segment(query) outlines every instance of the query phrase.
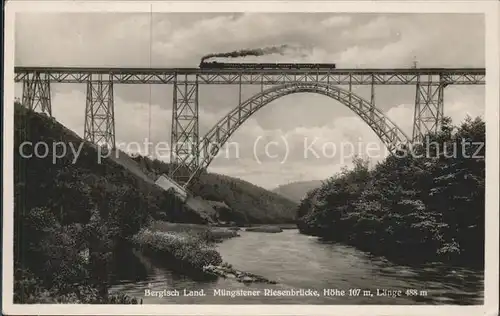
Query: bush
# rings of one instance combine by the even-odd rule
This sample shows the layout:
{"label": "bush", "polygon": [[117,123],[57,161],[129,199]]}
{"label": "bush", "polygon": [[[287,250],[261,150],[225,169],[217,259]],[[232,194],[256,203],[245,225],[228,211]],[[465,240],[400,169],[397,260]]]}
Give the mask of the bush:
{"label": "bush", "polygon": [[50,289],[45,288],[41,281],[32,273],[28,270],[17,269],[14,285],[14,303],[19,304],[38,304],[42,303],[51,304],[61,303],[72,304],[138,304],[137,299],[121,294],[104,297],[99,294],[99,290],[88,285],[74,285],[70,291],[62,292],[60,287],[54,287]]}
{"label": "bush", "polygon": [[212,265],[218,265],[222,263],[222,258],[215,248],[202,239],[190,236],[163,232],[153,232],[148,229],[143,229],[132,238],[134,245],[146,252],[166,260],[166,264],[174,268],[181,268],[184,272],[193,271],[203,272],[203,266]]}

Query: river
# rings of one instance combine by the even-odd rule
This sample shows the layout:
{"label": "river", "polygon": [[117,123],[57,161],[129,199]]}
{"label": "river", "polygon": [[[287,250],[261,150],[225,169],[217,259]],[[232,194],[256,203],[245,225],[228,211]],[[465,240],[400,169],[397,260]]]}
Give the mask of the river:
{"label": "river", "polygon": [[[433,264],[418,268],[396,265],[382,258],[371,256],[352,247],[319,241],[317,238],[299,234],[298,230],[293,229],[275,234],[252,232],[240,232],[241,237],[226,240],[217,246],[224,260],[239,270],[254,273],[276,281],[277,285],[259,284],[255,283],[247,285],[232,280],[220,278],[214,281],[195,281],[185,276],[179,275],[163,267],[159,263],[136,252],[128,258],[122,260],[120,271],[110,291],[114,293],[123,293],[143,300],[144,304],[274,304],[483,304],[483,273],[466,269]],[[321,296],[245,296],[213,296],[214,289],[236,290],[238,289],[255,290],[275,289],[316,290]],[[176,289],[180,292],[203,289],[206,296],[185,296],[153,297],[144,295],[146,289],[153,290]],[[324,289],[345,291],[345,295],[324,295]],[[401,290],[401,295],[381,296],[383,289],[394,292]],[[412,296],[405,295],[407,290],[417,290],[418,295]],[[349,295],[349,289],[355,294],[361,289],[358,295]]]}

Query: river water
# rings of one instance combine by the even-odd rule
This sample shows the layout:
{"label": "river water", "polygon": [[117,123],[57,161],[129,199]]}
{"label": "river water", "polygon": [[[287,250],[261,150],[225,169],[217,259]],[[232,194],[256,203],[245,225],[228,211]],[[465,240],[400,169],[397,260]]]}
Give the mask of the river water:
{"label": "river water", "polygon": [[[227,240],[217,246],[224,260],[239,270],[260,275],[279,282],[275,285],[261,284],[255,283],[247,285],[228,279],[221,278],[211,281],[195,281],[186,276],[179,275],[163,267],[159,263],[136,252],[120,262],[121,270],[111,289],[111,293],[123,293],[143,300],[144,304],[276,304],[483,304],[483,273],[462,268],[444,266],[437,264],[414,268],[394,264],[379,257],[375,257],[349,246],[322,242],[316,238],[300,234],[294,229],[275,234],[252,232],[240,232],[241,237]],[[248,296],[213,295],[216,289],[230,291],[239,290],[261,290],[260,295]],[[145,290],[159,291],[164,290],[179,290],[180,296],[155,297],[145,296]],[[305,294],[278,296],[276,291],[271,295],[265,295],[267,290],[303,289]],[[184,296],[184,290],[188,291],[203,289],[205,296]],[[384,290],[388,293],[401,291],[401,295],[382,295]],[[333,295],[334,290],[345,291],[344,295]],[[417,295],[406,295],[407,290],[416,290]],[[310,296],[313,290],[317,291],[320,296]],[[329,289],[331,293],[325,293],[324,289]]]}

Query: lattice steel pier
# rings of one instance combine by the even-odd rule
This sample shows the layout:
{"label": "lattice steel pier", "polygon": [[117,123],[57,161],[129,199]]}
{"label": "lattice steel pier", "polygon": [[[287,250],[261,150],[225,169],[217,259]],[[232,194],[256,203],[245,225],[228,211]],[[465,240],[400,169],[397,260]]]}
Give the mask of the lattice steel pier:
{"label": "lattice steel pier", "polygon": [[51,102],[50,81],[50,74],[46,73],[34,72],[28,80],[23,80],[22,104],[28,107],[29,109],[37,111],[38,110],[51,116],[52,116]]}
{"label": "lattice steel pier", "polygon": [[86,105],[85,114],[84,139],[98,145],[105,145],[111,148],[115,148],[115,132],[114,111],[113,82],[110,80],[104,81],[102,78],[102,74],[98,74],[95,79],[89,79],[87,82]]}
{"label": "lattice steel pier", "polygon": [[[23,104],[29,108],[52,115],[50,95],[50,83],[83,83],[87,85],[84,139],[97,144],[106,144],[111,147],[115,147],[115,134],[113,88],[113,84],[160,84],[173,85],[171,147],[171,161],[175,167],[170,176],[182,183],[186,183],[195,178],[200,168],[205,168],[211,160],[205,157],[214,153],[207,151],[207,142],[224,142],[256,109],[287,93],[304,92],[321,93],[327,95],[349,107],[370,126],[391,151],[400,143],[421,140],[426,133],[438,131],[444,114],[444,90],[447,85],[485,85],[485,68],[418,68],[396,69],[221,69],[175,68],[69,68],[15,67],[15,81],[23,83]],[[411,137],[407,136],[375,106],[376,85],[415,85],[415,108],[413,122],[413,131]],[[235,101],[235,108],[202,138],[199,134],[199,106],[200,102],[199,85],[218,85],[216,84],[235,85],[239,90],[239,100]],[[242,87],[246,85],[261,85],[261,92],[247,100],[242,100]],[[366,100],[352,93],[353,85],[371,85],[370,99]]]}

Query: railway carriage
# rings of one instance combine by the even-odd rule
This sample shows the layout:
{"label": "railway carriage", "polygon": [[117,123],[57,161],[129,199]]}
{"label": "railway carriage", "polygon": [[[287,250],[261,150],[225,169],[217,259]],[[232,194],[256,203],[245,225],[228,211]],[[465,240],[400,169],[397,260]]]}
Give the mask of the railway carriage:
{"label": "railway carriage", "polygon": [[214,62],[201,62],[199,66],[202,69],[335,69],[337,64],[313,63],[224,63],[218,62],[212,61]]}

